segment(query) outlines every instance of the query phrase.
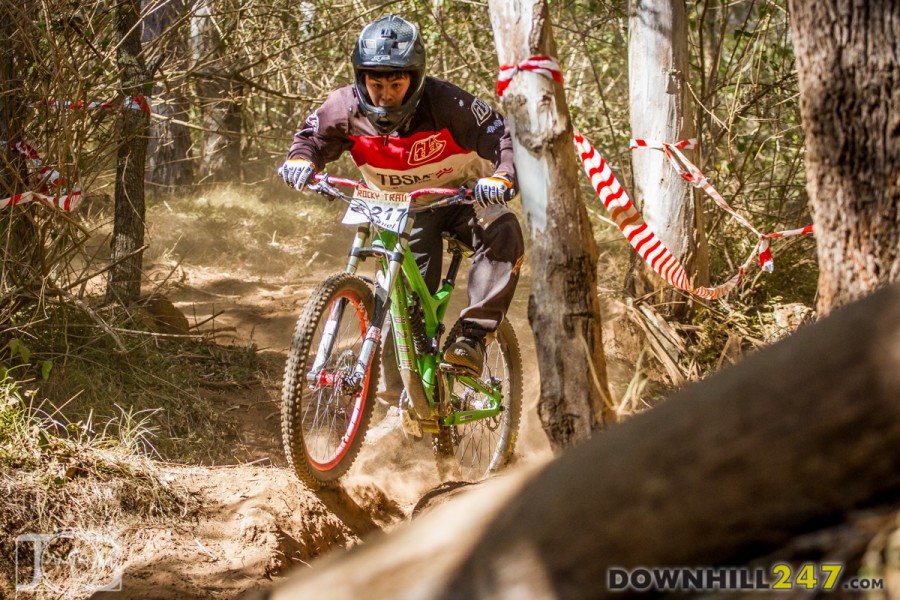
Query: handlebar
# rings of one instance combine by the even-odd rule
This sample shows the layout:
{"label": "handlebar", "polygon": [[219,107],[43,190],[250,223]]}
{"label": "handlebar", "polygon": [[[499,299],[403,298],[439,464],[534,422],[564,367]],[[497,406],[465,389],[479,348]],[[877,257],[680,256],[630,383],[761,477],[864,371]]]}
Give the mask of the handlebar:
{"label": "handlebar", "polygon": [[[410,195],[412,199],[427,195],[444,196],[443,199],[427,205],[418,207],[411,207],[410,212],[419,212],[459,204],[474,204],[473,190],[465,187],[456,188],[430,187],[411,191]],[[335,187],[334,185],[355,188],[362,187],[368,189],[366,185],[360,181],[332,176],[323,173],[313,175],[316,183],[308,184],[306,188],[323,195],[349,202],[354,199]]]}

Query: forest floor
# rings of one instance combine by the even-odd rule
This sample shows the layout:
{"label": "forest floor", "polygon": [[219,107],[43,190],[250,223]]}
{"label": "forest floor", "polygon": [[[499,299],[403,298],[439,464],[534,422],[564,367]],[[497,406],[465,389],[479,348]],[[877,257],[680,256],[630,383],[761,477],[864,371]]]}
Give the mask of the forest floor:
{"label": "forest floor", "polygon": [[[281,241],[279,233],[242,223],[220,238],[216,252],[214,242],[204,246],[203,258],[168,252],[157,265],[156,273],[175,271],[164,286],[165,296],[193,323],[206,322],[200,327],[223,345],[255,345],[260,366],[256,382],[205,388],[204,395],[233,433],[229,438],[231,458],[223,464],[200,466],[165,465],[163,469],[171,485],[180,486],[199,500],[202,508],[191,520],[132,530],[123,541],[124,557],[121,597],[164,598],[204,597],[229,599],[250,588],[268,585],[292,568],[309,568],[309,561],[328,550],[359,544],[367,535],[388,530],[408,520],[421,497],[441,483],[429,445],[408,440],[392,413],[371,427],[358,460],[338,487],[320,492],[311,492],[285,467],[280,428],[281,378],[295,322],[314,286],[332,272],[341,270],[351,231],[326,218],[308,231],[308,250],[299,251],[296,239]],[[538,384],[533,341],[526,319],[527,281],[509,314],[519,336],[524,360],[526,408],[515,459],[526,462],[548,458],[550,449],[535,415]],[[177,229],[186,239],[203,240],[182,225]],[[221,224],[200,222],[213,236]],[[230,235],[245,242],[231,247]],[[261,239],[267,248],[254,248]],[[456,298],[465,298],[464,288]]]}
{"label": "forest floor", "polygon": [[[220,346],[246,348],[257,356],[256,373],[235,382],[209,382],[199,387],[204,400],[217,415],[222,438],[208,441],[219,446],[215,460],[181,460],[176,456],[153,462],[158,479],[192,502],[183,515],[105,522],[102,534],[119,545],[120,592],[96,592],[100,598],[233,598],[248,590],[270,585],[292,569],[309,567],[310,560],[326,552],[359,544],[369,535],[391,530],[409,520],[418,502],[441,484],[430,446],[407,439],[392,412],[372,426],[357,461],[338,487],[320,492],[309,491],[285,466],[280,429],[281,379],[296,319],[315,286],[332,272],[342,270],[352,231],[339,224],[341,209],[309,194],[275,198],[241,196],[232,189],[198,197],[158,199],[148,207],[148,249],[144,266],[152,283],[144,291],[164,296],[188,320],[191,335],[200,333]],[[513,464],[529,464],[551,458],[536,412],[539,382],[532,335],[527,320],[530,271],[526,266],[520,289],[509,315],[519,339],[524,360],[524,413]],[[462,276],[450,315],[455,315],[466,297]],[[66,589],[65,597],[88,597],[90,593]],[[102,228],[97,231],[97,248],[104,244]]]}
{"label": "forest floor", "polygon": [[[194,196],[150,198],[147,209],[146,293],[166,299],[145,315],[148,321],[184,322],[189,333],[202,336],[213,354],[252,356],[251,370],[237,364],[235,378],[204,378],[196,373],[197,405],[215,416],[213,425],[179,433],[206,436],[194,445],[215,449],[199,455],[165,453],[148,467],[156,478],[181,498],[184,509],[153,517],[120,514],[115,518],[91,517],[91,500],[83,501],[80,514],[68,514],[65,523],[86,522],[119,545],[120,592],[97,592],[97,598],[236,598],[246,591],[271,585],[293,569],[308,569],[314,557],[363,543],[367,537],[404,525],[424,506],[426,510],[467,488],[445,494],[429,445],[407,439],[393,412],[372,425],[357,461],[338,487],[320,492],[309,491],[285,466],[280,429],[281,380],[295,322],[315,286],[333,272],[343,270],[353,230],[339,224],[343,208],[311,194],[299,195],[282,187],[255,186],[251,188],[228,188]],[[599,269],[605,352],[611,391],[623,417],[645,409],[667,389],[693,377],[665,356],[664,337],[677,342],[678,334],[660,324],[656,343],[649,336],[654,314],[643,317],[614,290],[620,288],[629,250],[617,232],[598,230],[601,252]],[[508,316],[520,342],[524,369],[524,413],[511,469],[532,467],[552,457],[536,412],[540,386],[533,336],[527,318],[531,278],[531,259],[527,252],[519,288]],[[86,206],[85,221],[100,223],[89,246],[102,258],[107,239],[109,206]],[[716,349],[715,367],[738,359],[746,338],[731,332]],[[79,485],[102,495],[104,484],[76,479],[59,490],[62,498],[76,499]],[[465,279],[462,275],[447,318],[452,320],[466,301]],[[0,571],[0,594],[12,588],[13,574]],[[784,332],[794,328],[805,313],[801,311],[779,326]],[[65,589],[65,597],[86,597],[91,594]]]}
{"label": "forest floor", "polygon": [[[122,590],[97,592],[97,598],[236,598],[246,591],[272,585],[292,569],[307,569],[318,555],[363,543],[367,537],[389,531],[467,488],[445,493],[429,446],[407,439],[393,412],[373,423],[357,461],[338,487],[318,492],[309,491],[285,466],[280,429],[281,380],[295,321],[315,286],[333,272],[343,270],[352,231],[339,223],[344,208],[309,194],[299,195],[282,187],[229,188],[192,196],[151,198],[147,210],[146,292],[167,300],[145,315],[149,321],[185,321],[191,335],[198,334],[214,349],[253,357],[252,370],[232,379],[201,380],[198,405],[215,414],[214,427],[180,433],[207,435],[197,443],[216,450],[201,455],[167,455],[149,466],[155,477],[183,500],[183,510],[152,517],[90,518],[90,501],[65,522],[89,522],[121,548],[117,561]],[[653,315],[643,317],[613,290],[620,288],[629,250],[617,232],[601,231],[600,286],[607,371],[613,396],[623,417],[645,409],[668,389],[693,377],[664,356],[663,338],[677,341],[678,333],[659,330],[657,343],[648,336]],[[524,413],[511,469],[532,467],[552,457],[536,412],[540,386],[533,336],[527,318],[531,278],[530,257],[527,252],[519,288],[509,314],[521,347],[524,370]],[[90,243],[102,259],[108,229],[108,205],[87,206],[85,220],[100,223]],[[716,350],[715,367],[737,360],[748,339],[730,332]],[[806,314],[802,306],[791,306],[779,332],[791,331]],[[466,300],[465,276],[461,276],[447,319],[453,319]],[[13,574],[0,572],[0,591],[13,589]],[[77,498],[76,484],[66,483],[61,496]],[[65,589],[65,597],[90,597],[90,593]]]}

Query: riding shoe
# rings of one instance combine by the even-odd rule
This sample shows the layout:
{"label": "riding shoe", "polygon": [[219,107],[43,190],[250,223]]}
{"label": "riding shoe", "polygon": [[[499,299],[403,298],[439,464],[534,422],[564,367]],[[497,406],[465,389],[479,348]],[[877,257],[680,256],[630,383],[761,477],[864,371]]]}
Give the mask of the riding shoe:
{"label": "riding shoe", "polygon": [[461,335],[449,346],[444,354],[444,361],[454,366],[468,370],[475,374],[481,374],[485,356],[485,345],[483,339],[472,336]]}

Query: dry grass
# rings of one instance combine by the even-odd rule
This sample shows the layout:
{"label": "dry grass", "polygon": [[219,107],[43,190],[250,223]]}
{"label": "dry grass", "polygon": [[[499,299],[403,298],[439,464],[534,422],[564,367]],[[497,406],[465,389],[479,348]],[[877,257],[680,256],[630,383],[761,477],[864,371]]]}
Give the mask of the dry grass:
{"label": "dry grass", "polygon": [[91,423],[64,421],[59,410],[45,402],[37,402],[34,395],[23,390],[8,378],[0,383],[0,499],[0,529],[7,533],[0,540],[0,589],[9,593],[14,584],[16,536],[27,533],[40,533],[74,530],[101,532],[119,530],[133,522],[175,517],[183,518],[199,508],[194,499],[168,484],[162,469],[143,452],[153,432],[146,416],[124,411],[97,431],[92,430]]}

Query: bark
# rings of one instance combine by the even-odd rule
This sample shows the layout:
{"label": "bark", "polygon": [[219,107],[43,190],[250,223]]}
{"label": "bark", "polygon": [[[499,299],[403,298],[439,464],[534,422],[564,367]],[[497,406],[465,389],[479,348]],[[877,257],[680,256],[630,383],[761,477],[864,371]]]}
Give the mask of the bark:
{"label": "bark", "polygon": [[[690,67],[688,49],[688,26],[684,0],[631,0],[629,8],[629,96],[632,137],[670,142],[695,137],[693,105],[687,83]],[[683,180],[660,151],[638,150],[632,152],[634,200],[649,226],[687,270],[695,287],[708,284],[708,260],[701,204],[690,183]],[[633,252],[626,277],[625,290],[635,298],[651,294],[649,301],[659,305],[658,310],[668,317],[683,318],[687,316],[689,305],[683,293],[669,285]],[[695,163],[694,151],[685,150],[684,154]]]}
{"label": "bark", "polygon": [[[529,319],[535,335],[541,384],[538,412],[552,448],[558,450],[590,437],[593,431],[614,420],[603,353],[596,273],[598,252],[578,183],[579,169],[573,145],[573,132],[563,89],[550,78],[530,73],[515,76],[501,101],[513,139],[515,160],[530,239],[533,275],[532,292],[529,302]],[[500,64],[515,64],[535,55],[556,56],[546,2],[541,0],[491,1],[491,17]]]}
{"label": "bark", "polygon": [[241,96],[241,86],[229,79],[225,48],[225,41],[219,32],[223,24],[212,9],[215,3],[207,2],[200,7],[192,21],[192,36],[193,70],[198,76],[197,94],[202,114],[203,129],[202,153],[198,170],[199,180],[211,182],[232,181],[240,178],[242,165],[240,148],[242,124],[241,107],[235,99]]}
{"label": "bark", "polygon": [[[25,131],[28,108],[23,99],[22,77],[28,66],[28,54],[22,46],[22,33],[17,30],[17,24],[24,16],[24,11],[34,6],[17,7],[4,5],[0,10],[0,48],[5,49],[0,55],[0,138],[5,144],[0,150],[0,198],[5,198],[28,190],[28,176],[27,167],[22,155],[10,146],[14,143],[26,139]],[[33,206],[27,205],[7,207],[0,216],[0,292],[6,293],[11,289],[35,284],[41,275],[40,262],[41,250],[37,225],[32,218]],[[19,295],[14,294],[0,315],[0,320],[16,311],[21,302]]]}
{"label": "bark", "polygon": [[180,187],[193,184],[193,166],[191,156],[191,137],[187,127],[175,121],[188,122],[190,105],[186,95],[186,83],[184,73],[188,69],[189,51],[186,24],[182,21],[186,8],[183,0],[175,0],[162,5],[147,16],[144,22],[143,40],[146,45],[155,41],[157,45],[157,54],[163,58],[162,68],[167,75],[154,87],[154,113],[163,119],[153,119],[148,147],[148,162],[147,181],[162,191],[174,191]]}
{"label": "bark", "polygon": [[900,3],[890,0],[856,2],[849,0],[825,0],[813,3],[793,0],[789,3],[799,82],[801,115],[806,136],[807,189],[812,207],[819,261],[818,310],[822,314],[897,279],[900,272],[900,99]]}
{"label": "bark", "polygon": [[272,600],[311,597],[325,589],[332,600],[367,597],[425,600],[432,598],[595,598],[623,596],[606,588],[608,567],[738,565],[782,547],[797,535],[842,523],[850,511],[900,503],[900,301],[900,285],[895,285],[846,308],[698,384],[685,389],[662,404],[604,432],[536,471],[517,471],[451,501],[390,536],[320,560],[271,593]]}
{"label": "bark", "polygon": [[[0,199],[22,191],[21,184],[24,179],[24,163],[18,153],[10,148],[10,144],[23,139],[23,110],[20,71],[24,57],[12,51],[4,51],[0,56],[0,140],[6,143],[0,149],[2,156],[0,160]],[[9,50],[17,47],[14,24],[16,21],[13,7],[3,6],[0,10],[0,47]]]}
{"label": "bark", "polygon": [[[149,116],[145,111],[133,109],[124,102],[121,114],[120,144],[117,154],[117,160],[114,205],[114,227],[111,242],[111,261],[116,263],[110,271],[106,295],[107,302],[117,302],[126,305],[137,298],[140,293],[145,225],[144,177],[149,123]],[[151,83],[141,53],[140,0],[120,0],[116,6],[116,20],[120,41],[117,56],[120,67],[123,91],[127,99],[145,95]]]}

